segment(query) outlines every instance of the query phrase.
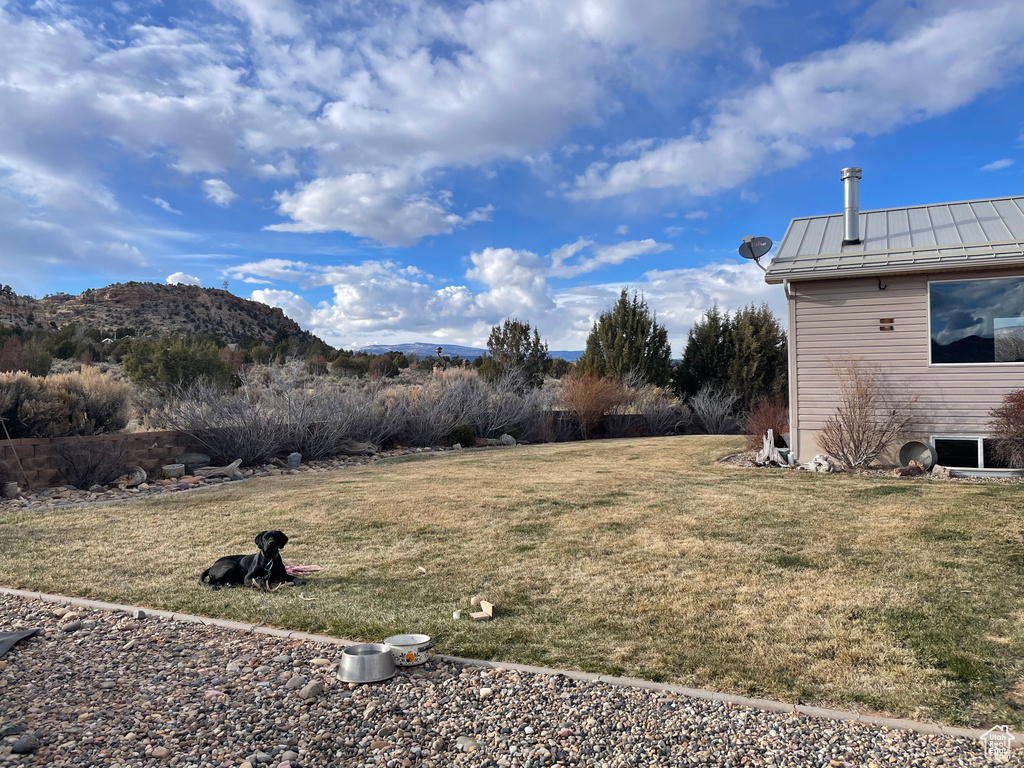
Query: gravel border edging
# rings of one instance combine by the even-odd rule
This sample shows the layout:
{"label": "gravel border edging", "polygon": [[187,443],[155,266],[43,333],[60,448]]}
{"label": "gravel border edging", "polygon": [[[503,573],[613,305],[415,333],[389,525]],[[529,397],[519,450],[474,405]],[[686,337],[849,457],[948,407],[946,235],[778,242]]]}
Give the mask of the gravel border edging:
{"label": "gravel border edging", "polygon": [[[980,729],[968,729],[910,720],[869,716],[855,712],[816,707],[771,700],[749,698],[711,691],[631,678],[610,676],[571,670],[556,669],[506,662],[474,659],[440,654],[434,654],[441,661],[475,667],[503,669],[536,674],[557,675],[581,681],[651,690],[779,713],[790,713],[830,720],[846,720],[898,730],[907,730],[923,734],[948,736],[979,740],[987,732]],[[87,609],[129,613],[140,610],[146,614],[179,621],[335,646],[346,647],[357,643],[346,639],[180,613],[30,591],[0,587],[0,595],[37,600]],[[1024,749],[1024,735],[1013,733],[1012,749]]]}

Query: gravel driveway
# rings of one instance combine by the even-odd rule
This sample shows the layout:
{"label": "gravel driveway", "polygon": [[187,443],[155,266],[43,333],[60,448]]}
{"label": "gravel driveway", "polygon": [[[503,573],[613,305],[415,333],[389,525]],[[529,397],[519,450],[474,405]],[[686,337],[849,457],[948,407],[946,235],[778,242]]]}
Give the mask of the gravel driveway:
{"label": "gravel driveway", "polygon": [[646,690],[577,681],[563,677],[431,662],[383,684],[357,687],[338,682],[332,664],[339,649],[308,642],[256,635],[153,617],[138,619],[124,613],[67,609],[50,603],[0,596],[0,631],[41,626],[46,632],[19,644],[0,661],[0,766],[236,766],[260,768],[447,766],[697,766],[982,766],[987,764],[977,741],[762,711]]}

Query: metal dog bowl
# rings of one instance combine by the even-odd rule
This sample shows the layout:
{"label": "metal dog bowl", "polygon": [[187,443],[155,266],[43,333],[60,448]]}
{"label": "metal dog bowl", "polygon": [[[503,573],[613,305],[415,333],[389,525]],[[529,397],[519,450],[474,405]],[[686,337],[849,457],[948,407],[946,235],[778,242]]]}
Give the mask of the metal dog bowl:
{"label": "metal dog bowl", "polygon": [[338,677],[341,681],[351,683],[367,683],[378,682],[390,679],[396,674],[396,667],[389,647],[382,643],[365,643],[347,647],[343,650],[339,667]]}

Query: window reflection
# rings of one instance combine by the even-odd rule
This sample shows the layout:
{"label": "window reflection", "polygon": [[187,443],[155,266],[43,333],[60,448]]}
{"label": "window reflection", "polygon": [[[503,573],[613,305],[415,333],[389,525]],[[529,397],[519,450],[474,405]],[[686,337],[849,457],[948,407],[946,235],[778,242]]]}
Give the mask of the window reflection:
{"label": "window reflection", "polygon": [[965,281],[929,283],[930,305],[931,360],[934,364],[957,364],[1007,362],[1024,362],[1024,278],[1000,278]]}

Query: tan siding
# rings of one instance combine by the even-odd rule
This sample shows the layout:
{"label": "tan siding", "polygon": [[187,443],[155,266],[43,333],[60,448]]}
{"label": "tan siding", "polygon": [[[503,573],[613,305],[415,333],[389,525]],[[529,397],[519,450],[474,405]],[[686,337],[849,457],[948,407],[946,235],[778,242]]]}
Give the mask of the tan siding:
{"label": "tan siding", "polygon": [[[1001,403],[1006,392],[1024,385],[1024,363],[963,366],[929,366],[929,339],[927,309],[927,284],[932,275],[882,276],[882,291],[876,278],[834,279],[791,284],[790,316],[794,353],[793,399],[794,427],[798,433],[798,460],[807,461],[818,451],[817,432],[835,409],[835,379],[829,360],[850,354],[881,365],[894,389],[920,395],[914,410],[913,432],[906,437],[925,438],[933,434],[986,434],[990,410]],[[1010,270],[937,274],[934,278],[944,280],[1004,276],[1024,276],[1020,268]],[[893,318],[894,331],[884,332],[878,329],[881,318]]]}

